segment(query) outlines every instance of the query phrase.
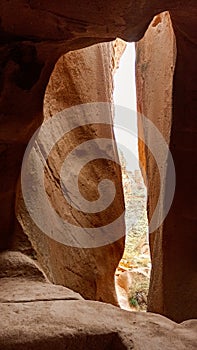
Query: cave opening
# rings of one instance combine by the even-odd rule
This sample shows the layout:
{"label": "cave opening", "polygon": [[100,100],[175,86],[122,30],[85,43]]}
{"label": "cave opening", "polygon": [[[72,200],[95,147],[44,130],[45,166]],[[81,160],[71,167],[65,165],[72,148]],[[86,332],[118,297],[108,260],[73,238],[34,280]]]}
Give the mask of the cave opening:
{"label": "cave opening", "polygon": [[[114,130],[121,167],[123,188],[125,204],[125,219],[126,229],[125,248],[124,253],[115,274],[115,282],[118,301],[121,308],[128,310],[146,311],[147,307],[147,297],[149,285],[151,264],[148,237],[148,226],[146,206],[146,201],[147,193],[141,172],[138,151],[138,137],[136,94],[135,71],[135,44],[121,41],[116,44],[123,52],[117,65],[114,77],[114,91],[113,95],[114,103]],[[119,105],[126,108],[126,118],[129,118],[127,136],[125,139],[125,134],[118,124],[119,119],[121,121],[121,113],[125,113],[119,109]]]}

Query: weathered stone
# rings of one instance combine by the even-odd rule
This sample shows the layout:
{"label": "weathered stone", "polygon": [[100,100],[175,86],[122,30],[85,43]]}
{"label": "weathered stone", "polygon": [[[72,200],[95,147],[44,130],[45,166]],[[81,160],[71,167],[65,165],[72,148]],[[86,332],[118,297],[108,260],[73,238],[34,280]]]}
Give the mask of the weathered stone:
{"label": "weathered stone", "polygon": [[[171,11],[172,23],[167,13],[155,17],[144,37],[137,45],[137,84],[138,106],[140,112],[153,121],[163,135],[169,145],[174,161],[176,173],[176,183],[175,196],[170,210],[163,224],[155,232],[150,234],[150,241],[152,260],[152,270],[148,306],[149,311],[163,314],[178,322],[188,319],[188,317],[197,318],[197,278],[195,266],[196,254],[196,198],[195,194],[197,186],[196,175],[196,149],[195,151],[197,125],[195,116],[196,104],[193,98],[196,92],[194,76],[196,75],[196,66],[194,59],[196,55],[196,32],[192,30],[196,17],[195,10],[187,22],[185,15],[182,11]],[[148,216],[150,221],[158,199],[161,186],[158,170],[154,159],[150,152],[140,143],[140,156],[148,181]],[[171,184],[169,161],[162,165],[166,167],[165,192],[163,199],[164,204],[169,193]],[[172,27],[173,23],[176,37],[176,48]],[[143,132],[143,123],[139,122],[140,132]]]}
{"label": "weathered stone", "polygon": [[136,349],[158,350],[159,347],[163,350],[195,350],[197,345],[196,338],[196,321],[187,321],[179,325],[159,315],[140,313],[131,313],[110,305],[91,301],[70,301],[60,300],[58,301],[46,301],[19,303],[5,303],[0,305],[1,316],[0,339],[0,347],[5,350],[15,348],[20,349],[52,349],[57,348],[61,350],[67,348],[78,349],[112,349],[116,350],[123,349]]}
{"label": "weathered stone", "polygon": [[[144,34],[153,16],[163,11],[170,11],[177,42],[177,56],[172,93],[173,97],[172,129],[169,141],[172,154],[174,158],[177,175],[177,184],[173,206],[165,222],[157,234],[152,234],[151,245],[153,260],[153,269],[149,299],[151,310],[163,313],[168,316],[179,321],[192,317],[196,317],[196,274],[195,270],[196,260],[196,151],[196,52],[196,0],[192,0],[185,2],[181,0],[155,1],[150,2],[146,1],[88,1],[82,2],[58,1],[58,4],[51,1],[10,1],[2,0],[1,5],[1,57],[0,61],[1,71],[0,87],[1,91],[0,146],[0,160],[1,164],[0,175],[1,186],[0,191],[0,250],[10,249],[12,236],[17,232],[20,247],[28,241],[15,220],[15,206],[16,184],[20,171],[23,154],[27,144],[33,133],[40,125],[43,119],[43,100],[46,87],[53,68],[59,57],[70,50],[77,49],[100,42],[111,40],[118,36],[126,40],[139,40]],[[167,37],[163,34],[159,35],[160,40],[155,40],[158,55],[155,59],[154,72],[152,78],[156,76],[160,77],[157,66],[164,62],[169,63],[166,53],[173,46],[167,29]],[[150,103],[159,100],[162,95],[166,98],[165,94],[157,94],[153,97],[150,93]],[[152,202],[149,197],[149,215],[153,209],[156,198],[155,193]],[[161,38],[167,38],[167,43],[160,49],[163,55],[159,54]],[[154,21],[155,33],[164,25]],[[172,80],[167,90],[167,100],[169,101]],[[171,118],[171,107],[167,105],[167,116]],[[156,187],[151,181],[152,177],[150,172],[150,186]],[[157,184],[158,175],[154,177]],[[42,245],[46,243],[43,237]],[[155,52],[151,48],[151,55]],[[151,167],[155,171],[155,164]],[[31,250],[28,246],[25,251]],[[172,73],[168,71],[170,78]],[[161,108],[166,107],[162,103]]]}
{"label": "weathered stone", "polygon": [[54,66],[60,56],[71,50],[77,49],[100,42],[112,40],[117,37],[130,41],[136,41],[142,37],[154,15],[165,10],[181,11],[188,17],[188,11],[194,14],[196,4],[194,0],[184,3],[180,0],[168,1],[164,0],[159,3],[155,0],[150,3],[142,1],[136,2],[127,0],[115,2],[111,0],[106,3],[101,0],[99,2],[95,1],[75,2],[74,9],[72,2],[59,1],[55,6],[52,2],[25,1],[17,0],[10,2],[3,0],[1,4],[1,97],[1,125],[0,129],[1,151],[1,169],[0,178],[3,185],[0,191],[1,227],[1,250],[8,249],[15,228],[14,207],[16,182],[20,172],[21,162],[25,148],[31,136],[43,120],[42,108],[44,93],[50,76]]}
{"label": "weathered stone", "polygon": [[[12,252],[1,255],[2,268],[3,274],[12,260],[21,265],[21,270],[27,270],[27,275],[2,278],[0,281],[0,311],[1,315],[0,324],[0,348],[6,350],[16,348],[20,350],[25,349],[63,349],[67,348],[76,349],[118,349],[136,349],[158,350],[158,346],[163,350],[186,350],[195,350],[197,345],[196,336],[196,330],[197,324],[194,320],[187,321],[182,324],[178,325],[162,316],[148,313],[127,312],[111,305],[92,301],[85,301],[77,294],[61,286],[55,286],[45,281],[40,282],[40,271],[37,272],[37,281],[35,272],[32,281],[29,273],[30,259],[19,253]],[[31,265],[38,269],[32,260]]]}
{"label": "weathered stone", "polygon": [[[170,18],[168,12],[155,17],[151,23],[143,39],[136,44],[136,74],[137,96],[138,111],[153,122],[166,140],[168,145],[170,141],[170,133],[172,117],[172,93],[173,77],[176,57],[175,40]],[[162,281],[163,265],[162,256],[163,252],[162,241],[162,224],[156,231],[150,234],[150,247],[152,258],[152,272],[150,290],[149,296],[150,310],[154,310],[160,313],[163,313]],[[139,142],[139,154],[142,172],[144,173],[144,178],[147,186],[148,196],[148,204],[147,208],[149,221],[150,221],[156,207],[160,191],[160,174],[155,160],[151,152],[140,139]],[[139,135],[145,132],[143,129],[144,125],[139,116]],[[146,129],[147,137],[151,137]],[[152,290],[154,295],[151,297]]]}
{"label": "weathered stone", "polygon": [[[123,253],[124,245],[124,234],[125,226],[123,216],[120,223],[115,226],[113,234],[122,238],[111,242],[104,246],[96,246],[89,249],[85,246],[75,247],[62,244],[48,237],[34,224],[25,207],[23,200],[18,198],[16,208],[19,221],[24,231],[28,236],[37,254],[37,259],[48,276],[54,283],[63,285],[81,293],[85,298],[117,304],[114,283],[114,273]],[[49,159],[50,165],[47,169],[46,175],[46,189],[52,205],[61,216],[63,208],[67,220],[74,225],[85,227],[101,227],[96,234],[102,234],[102,226],[106,225],[120,216],[124,211],[124,205],[121,181],[121,172],[119,167],[106,159],[99,159],[84,165],[83,174],[78,174],[79,186],[89,201],[94,199],[98,184],[103,178],[111,179],[116,187],[116,196],[112,205],[104,211],[93,214],[85,213],[75,210],[72,205],[68,205],[62,195],[61,185],[58,179],[61,167],[69,152],[81,143],[96,138],[107,137],[113,139],[112,122],[112,114],[106,114],[104,122],[110,125],[98,124],[87,126],[82,125],[89,123],[86,114],[82,113],[79,116],[79,131],[73,131],[59,144],[57,149]],[[116,57],[121,55],[114,52],[112,43],[105,43],[68,53],[61,58],[56,65],[51,77],[46,91],[44,107],[46,120],[69,107],[92,102],[105,102],[112,103],[113,81],[112,71]],[[35,159],[29,172],[34,172],[37,167],[36,158],[45,153],[47,148],[47,139],[55,139],[62,127],[59,123],[57,128],[49,131],[45,142],[37,152]],[[44,204],[43,197],[39,197],[40,189],[38,188],[35,196],[31,196],[30,210],[35,212],[35,207],[41,208]],[[71,164],[68,171],[74,176],[77,172],[76,164]],[[51,220],[51,227],[55,226],[52,217],[48,213],[47,221]],[[113,153],[114,160],[118,161],[117,152],[114,148]],[[85,155],[80,155],[80,162],[85,159]],[[70,128],[69,120],[66,125]],[[71,233],[74,234],[74,226]],[[39,167],[36,172],[40,173]],[[69,235],[69,231],[64,234]],[[94,121],[94,115],[91,120]]]}
{"label": "weathered stone", "polygon": [[55,300],[80,300],[83,298],[78,294],[69,289],[65,288],[61,286],[56,286],[50,283],[44,274],[39,268],[37,264],[33,260],[19,252],[4,252],[0,254],[0,303],[28,302],[34,301]]}
{"label": "weathered stone", "polygon": [[[196,107],[197,109],[196,88],[196,83],[197,67],[196,63],[197,53],[197,32],[193,29],[196,22],[196,10],[190,14],[188,21],[186,21],[184,12],[171,11],[171,16],[173,28],[176,36],[177,54],[177,58],[173,83],[173,101],[172,110],[173,112],[170,145],[170,149],[174,160],[176,172],[176,186],[174,199],[168,215],[164,223],[163,234],[163,270],[164,306],[164,315],[178,322],[192,318],[197,318],[197,278],[196,261],[197,241],[196,237],[197,219],[197,179],[196,175],[197,167],[196,138],[197,128]],[[168,187],[165,192],[168,193]]]}

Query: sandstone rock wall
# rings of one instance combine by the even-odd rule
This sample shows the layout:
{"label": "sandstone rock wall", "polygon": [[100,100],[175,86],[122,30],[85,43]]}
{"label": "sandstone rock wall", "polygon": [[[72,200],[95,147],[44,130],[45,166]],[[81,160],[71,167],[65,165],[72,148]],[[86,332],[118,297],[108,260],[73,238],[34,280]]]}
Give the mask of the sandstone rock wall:
{"label": "sandstone rock wall", "polygon": [[[114,286],[114,273],[124,250],[124,234],[125,226],[123,218],[115,228],[121,238],[117,241],[104,246],[92,248],[66,246],[44,235],[35,225],[29,216],[22,200],[17,200],[17,216],[24,231],[28,236],[37,254],[38,261],[51,280],[57,284],[61,284],[81,293],[85,298],[116,303],[116,296]],[[112,43],[105,43],[68,53],[59,59],[51,76],[45,95],[44,108],[45,120],[53,117],[59,112],[66,108],[86,103],[97,102],[109,102],[109,107],[112,101],[113,83],[112,70],[116,56]],[[93,138],[109,137],[113,138],[112,126],[98,125],[82,126],[88,122],[86,114],[81,113],[79,123],[80,129],[72,132],[63,140],[50,160],[46,175],[46,188],[52,204],[61,213],[62,206],[67,220],[72,221],[74,225],[84,227],[84,233],[87,227],[101,227],[97,235],[102,234],[102,226],[108,224],[119,216],[124,210],[124,204],[122,191],[120,167],[106,159],[97,160],[84,167],[82,174],[78,174],[80,185],[83,191],[83,195],[91,202],[97,194],[97,186],[101,180],[107,178],[112,180],[116,187],[116,198],[108,210],[94,215],[74,210],[72,205],[68,206],[61,194],[62,190],[58,181],[58,174],[64,161],[70,152],[81,143]],[[32,211],[35,205],[42,206],[42,198],[35,197],[31,204]],[[71,164],[69,171],[72,178],[77,172],[76,164]],[[61,125],[50,133],[48,133],[47,138],[53,139]],[[112,114],[105,116],[105,121],[112,124]],[[84,158],[84,154],[80,154],[76,162],[81,162]],[[42,145],[38,152],[43,153],[46,145]],[[116,149],[114,149],[114,159],[118,160]],[[48,217],[52,227],[54,224],[52,219]],[[87,152],[91,152],[87,147]],[[65,231],[65,235],[70,234]],[[70,126],[68,121],[66,125]]]}
{"label": "sandstone rock wall", "polygon": [[[189,199],[196,187],[196,180],[192,174],[196,165],[194,154],[194,137],[196,126],[194,119],[194,106],[192,100],[194,93],[194,86],[190,77],[191,71],[193,76],[196,69],[192,56],[196,55],[195,45],[196,39],[191,30],[193,17],[191,17],[190,25],[184,24],[183,18],[173,13],[172,20],[176,36],[176,43],[171,22],[168,12],[154,18],[144,37],[137,45],[137,86],[138,110],[154,123],[163,135],[171,150],[175,166],[176,176],[176,185],[175,196],[170,211],[163,224],[154,232],[150,234],[150,243],[152,259],[152,270],[148,304],[149,311],[161,313],[177,321],[186,320],[189,316],[196,317],[196,275],[194,267],[195,243],[195,208],[195,201]],[[156,206],[161,186],[160,177],[156,163],[151,153],[142,142],[139,142],[139,150],[143,171],[146,175],[148,191],[148,216],[150,221]],[[164,165],[168,181],[165,185],[165,194],[162,199],[164,204],[169,192],[172,179],[170,178],[169,159]],[[147,137],[153,137],[143,124],[139,119],[139,133],[147,132]],[[188,40],[191,35],[192,41]]]}
{"label": "sandstone rock wall", "polygon": [[[136,44],[136,73],[137,103],[138,111],[154,123],[165,139],[168,144],[170,140],[172,113],[172,88],[176,54],[175,47],[175,40],[170,18],[169,14],[166,12],[155,17],[151,23],[143,39]],[[162,232],[163,228],[162,225],[155,232],[151,233],[149,238],[152,258],[152,271],[149,298],[149,306],[150,310],[156,310],[160,313],[163,313],[163,261]],[[157,203],[160,191],[160,176],[156,162],[151,152],[141,140],[139,140],[139,154],[142,170],[147,187],[148,193],[148,199],[147,208],[149,221],[150,221]],[[139,126],[139,135],[144,134],[146,131],[139,114],[138,128]],[[147,138],[154,136],[148,134]]]}
{"label": "sandstone rock wall", "polygon": [[[172,127],[170,142],[170,148],[174,158],[177,175],[177,185],[174,203],[161,232],[152,242],[152,254],[161,267],[158,273],[158,280],[162,282],[157,301],[155,311],[164,313],[170,317],[179,320],[196,316],[195,300],[196,282],[196,249],[195,245],[196,239],[196,136],[196,42],[196,0],[183,1],[179,0],[148,1],[86,1],[66,2],[62,0],[55,3],[51,1],[24,1],[18,0],[10,1],[2,0],[1,5],[1,22],[0,71],[1,75],[0,84],[1,93],[0,100],[1,104],[0,125],[0,180],[1,184],[0,193],[0,250],[10,249],[12,238],[18,236],[18,241],[23,247],[25,238],[23,232],[15,221],[15,207],[16,185],[20,170],[24,151],[29,140],[33,133],[42,122],[43,118],[42,108],[45,90],[51,73],[58,58],[70,50],[74,50],[97,43],[111,40],[118,36],[126,40],[137,41],[143,36],[150,22],[156,14],[166,11],[170,11],[177,42],[177,56],[173,87],[173,104]],[[166,57],[166,49],[161,58],[160,64]],[[161,47],[158,41],[158,54]],[[157,274],[152,277],[156,282]],[[155,23],[156,30],[160,23]],[[26,251],[31,251],[30,245]]]}
{"label": "sandstone rock wall", "polygon": [[173,103],[172,107],[173,113],[170,145],[170,149],[174,160],[176,172],[176,186],[174,200],[168,216],[164,224],[164,237],[163,241],[164,261],[164,314],[177,321],[181,321],[190,317],[197,318],[197,281],[196,260],[197,242],[196,238],[197,216],[197,179],[196,174],[197,168],[196,145],[197,117],[196,119],[196,83],[197,67],[196,63],[197,55],[197,33],[194,29],[196,24],[196,17],[197,13],[195,9],[187,18],[183,11],[178,12],[174,11],[170,11],[174,31],[176,36],[177,54],[176,65],[173,82]]}

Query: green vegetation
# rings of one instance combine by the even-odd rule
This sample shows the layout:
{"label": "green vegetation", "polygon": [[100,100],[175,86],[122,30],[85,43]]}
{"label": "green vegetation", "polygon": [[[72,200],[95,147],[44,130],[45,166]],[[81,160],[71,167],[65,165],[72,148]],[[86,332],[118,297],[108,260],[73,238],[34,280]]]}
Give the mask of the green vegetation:
{"label": "green vegetation", "polygon": [[147,306],[147,296],[149,287],[150,271],[151,266],[147,231],[148,227],[146,207],[146,191],[140,171],[138,170],[131,172],[126,169],[126,162],[122,152],[120,157],[122,168],[122,173],[123,185],[125,201],[126,213],[125,217],[127,230],[126,235],[126,242],[124,254],[119,265],[120,270],[123,271],[127,270],[132,272],[132,284],[129,289],[128,298],[130,306],[137,310],[145,311]]}

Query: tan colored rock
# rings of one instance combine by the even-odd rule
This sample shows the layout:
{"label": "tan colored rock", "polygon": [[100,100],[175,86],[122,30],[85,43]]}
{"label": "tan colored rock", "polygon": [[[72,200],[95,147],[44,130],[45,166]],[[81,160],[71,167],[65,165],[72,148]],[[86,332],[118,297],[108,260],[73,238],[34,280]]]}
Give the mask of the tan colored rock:
{"label": "tan colored rock", "polygon": [[[162,134],[168,144],[170,141],[170,134],[172,114],[171,105],[172,107],[172,94],[173,76],[176,56],[175,45],[175,40],[170,18],[168,12],[155,17],[151,23],[143,39],[136,45],[136,71],[137,101],[138,111],[144,115],[153,122]],[[150,244],[152,259],[152,270],[149,300],[152,299],[151,303],[150,310],[156,310],[160,313],[163,313],[162,280],[163,267],[162,259],[163,249],[161,244],[162,240],[162,225],[155,232],[150,234]],[[148,205],[147,209],[149,222],[150,221],[157,203],[160,190],[160,177],[156,163],[152,154],[143,143],[139,140],[139,153],[142,170],[146,173],[145,177],[148,178]],[[139,134],[144,132],[142,123],[139,119]],[[158,247],[154,253],[154,246]]]}
{"label": "tan colored rock", "polygon": [[115,284],[118,301],[120,308],[124,310],[130,311],[132,310],[130,305],[129,302],[129,289],[132,283],[132,277],[130,272],[129,271],[126,271],[122,272],[116,272],[115,279]]}
{"label": "tan colored rock", "polygon": [[[125,290],[124,288],[120,287],[118,283],[116,285],[116,291],[119,305],[122,310],[125,310],[131,312],[132,310],[132,309],[129,303],[128,294]],[[135,309],[134,311],[136,311]]]}
{"label": "tan colored rock", "polygon": [[51,300],[82,300],[83,298],[78,294],[67,288],[60,286],[55,286],[49,282],[49,281],[42,271],[40,269],[36,262],[31,259],[25,255],[19,252],[15,252],[4,252],[0,254],[0,266],[1,270],[0,277],[0,303],[30,302],[38,301]]}
{"label": "tan colored rock", "polygon": [[196,340],[196,321],[186,321],[183,325],[179,325],[159,315],[139,313],[132,313],[122,310],[110,305],[96,302],[84,301],[68,301],[61,300],[57,301],[44,301],[28,303],[23,303],[1,304],[1,314],[8,315],[9,313],[9,318],[1,318],[0,342],[0,346],[5,350],[17,347],[17,349],[52,349],[56,348],[60,349],[71,348],[75,350],[93,349],[97,350],[104,349],[133,349],[158,350],[159,346],[163,350],[195,350],[197,345]]}
{"label": "tan colored rock", "polygon": [[3,185],[0,192],[1,247],[1,251],[10,247],[16,225],[14,212],[16,183],[19,175],[23,156],[28,141],[37,128],[41,125],[43,118],[43,100],[46,87],[54,66],[58,59],[67,52],[100,42],[112,40],[118,37],[128,40],[138,40],[142,37],[154,15],[168,9],[181,10],[189,19],[188,12],[193,13],[196,5],[195,0],[190,1],[184,4],[181,0],[168,1],[164,0],[159,3],[155,0],[151,3],[142,1],[137,2],[124,0],[103,2],[104,1],[78,1],[65,3],[61,0],[55,5],[51,2],[26,1],[16,0],[10,2],[2,0],[0,12],[1,19],[1,65],[2,69],[1,88],[1,121],[0,134],[1,144],[0,149],[2,170],[0,179]]}
{"label": "tan colored rock", "polygon": [[46,281],[46,277],[43,272],[33,260],[27,256],[17,251],[5,251],[0,254],[0,278],[12,278],[17,277],[21,278],[23,277],[31,279],[35,279],[41,281]]}
{"label": "tan colored rock", "polygon": [[117,278],[116,283],[122,288],[126,291],[126,292],[128,296],[130,285],[131,287],[132,281],[132,272],[128,271],[127,271],[120,273],[118,277]]}
{"label": "tan colored rock", "polygon": [[[158,350],[158,346],[163,350],[177,349],[178,350],[195,350],[197,345],[196,338],[197,323],[193,320],[191,320],[179,325],[161,316],[147,313],[127,312],[111,305],[92,301],[85,301],[77,294],[61,286],[55,286],[46,281],[40,281],[40,272],[35,263],[25,256],[16,252],[11,252],[0,255],[1,261],[1,269],[4,276],[7,272],[7,266],[10,266],[11,262],[15,262],[17,266],[21,265],[21,271],[27,271],[26,275],[20,276],[16,271],[16,276],[13,278],[13,269],[11,278],[7,277],[0,279],[0,348],[4,350],[12,349],[16,348],[20,350],[27,349],[31,350],[44,349],[62,349],[69,348],[78,350],[89,349],[112,349],[116,350],[123,349],[136,349]],[[32,280],[30,277],[30,264],[34,269]],[[36,268],[38,271],[36,275]]]}
{"label": "tan colored rock", "polygon": [[[166,10],[170,11],[176,36],[178,51],[174,80],[173,97],[173,118],[170,147],[174,157],[178,177],[174,204],[165,223],[165,230],[157,235],[158,239],[153,239],[155,247],[152,251],[155,261],[152,275],[154,298],[157,312],[161,312],[179,321],[192,317],[196,317],[196,259],[196,165],[196,75],[196,0],[185,2],[178,0],[147,1],[112,1],[104,2],[100,1],[66,2],[61,0],[56,3],[45,1],[10,1],[2,0],[1,5],[1,45],[0,52],[1,76],[0,87],[1,91],[0,146],[0,180],[1,184],[0,193],[0,250],[10,249],[12,245],[12,237],[17,238],[21,249],[28,243],[28,247],[24,250],[32,255],[32,250],[27,239],[15,219],[16,184],[20,172],[23,155],[28,142],[33,133],[41,124],[43,120],[43,101],[45,90],[53,68],[59,57],[70,50],[77,49],[100,42],[113,39],[118,36],[126,40],[138,40],[142,37],[154,15]],[[163,53],[160,62],[156,61],[155,70],[158,64],[163,61],[167,51],[162,49]],[[47,250],[46,239],[39,241]],[[160,51],[160,40],[155,47]],[[157,99],[152,98],[149,102],[154,103]],[[155,23],[157,28],[161,23]],[[166,236],[161,237],[164,231]]]}
{"label": "tan colored rock", "polygon": [[118,273],[118,271],[115,278],[117,295],[119,304],[122,309],[130,311],[147,311],[147,297],[149,282],[149,276],[144,269],[140,268],[134,269]]}
{"label": "tan colored rock", "polygon": [[113,74],[115,74],[117,69],[119,68],[120,60],[126,48],[127,43],[125,41],[118,38],[113,42],[113,53],[112,62]]}
{"label": "tan colored rock", "polygon": [[[192,13],[188,23],[182,11],[171,11],[172,24],[168,13],[161,14],[153,19],[144,37],[137,45],[137,76],[137,88],[138,110],[154,123],[160,131],[168,144],[173,157],[176,173],[176,185],[175,194],[171,208],[163,224],[154,232],[150,236],[150,244],[152,259],[152,269],[148,302],[148,310],[162,314],[178,322],[188,319],[197,317],[197,282],[195,265],[196,253],[196,216],[194,212],[196,207],[196,177],[193,172],[196,167],[196,157],[193,152],[193,148],[196,143],[196,134],[194,130],[197,128],[193,102],[193,98],[196,84],[192,78],[196,73],[196,68],[192,56],[196,55],[195,43],[197,42],[196,34],[191,29],[194,24],[196,15]],[[150,221],[156,206],[161,187],[164,183],[163,204],[163,209],[171,187],[172,179],[170,172],[168,158],[162,165],[165,170],[165,178],[161,185],[157,166],[153,156],[140,141],[139,146],[140,159],[148,180],[148,217]],[[143,134],[143,122],[139,121],[139,132]],[[152,137],[150,130],[146,130],[148,138]],[[173,32],[172,25],[174,26],[176,40]],[[168,175],[168,184],[166,179]]]}
{"label": "tan colored rock", "polygon": [[[109,302],[117,304],[114,283],[114,274],[122,255],[124,247],[124,232],[125,228],[124,217],[114,227],[113,231],[114,239],[109,237],[109,245],[98,244],[94,248],[88,247],[90,236],[84,246],[74,247],[68,242],[67,246],[48,237],[40,231],[32,221],[21,198],[17,203],[17,217],[37,254],[37,259],[50,280],[57,284],[61,284],[81,293],[85,298]],[[75,130],[66,135],[58,145],[55,151],[49,158],[49,165],[46,172],[46,191],[51,202],[60,216],[63,215],[64,219],[73,224],[84,228],[84,234],[87,227],[100,227],[95,235],[103,235],[102,227],[116,220],[124,211],[124,205],[122,189],[120,167],[111,161],[106,159],[96,160],[88,165],[84,162],[83,171],[79,174],[77,172],[78,163],[85,160],[91,150],[87,149],[86,154],[79,155],[74,164],[69,165],[70,180],[75,174],[79,175],[79,184],[83,195],[89,201],[97,199],[97,186],[102,179],[110,179],[114,182],[116,189],[116,196],[109,208],[99,213],[91,214],[76,210],[73,206],[68,204],[63,196],[58,178],[63,162],[71,151],[79,144],[95,138],[98,139],[104,137],[113,139],[112,125],[96,124],[91,126],[82,126],[89,123],[85,113],[79,113],[79,130]],[[68,53],[59,60],[52,75],[46,91],[44,109],[46,119],[53,118],[57,113],[67,108],[84,103],[99,102],[109,102],[109,107],[112,101],[113,83],[112,69],[113,65],[112,59],[116,60],[118,54],[114,52],[112,42],[93,46],[89,48]],[[28,172],[33,173],[37,167],[38,175],[40,171],[36,156],[40,159],[39,152],[46,152],[48,140],[58,138],[59,130],[64,127],[60,125],[46,136],[45,145],[35,153],[35,158]],[[30,198],[30,210],[35,212],[36,208],[40,208],[39,216],[44,205],[43,196],[39,197],[40,188]],[[50,222],[49,227],[56,227],[52,217],[46,208],[48,218],[40,218]],[[112,124],[112,114],[108,113],[104,118],[104,122]],[[72,235],[74,239],[78,239],[73,226],[71,232],[67,231],[64,235]],[[112,155],[114,160],[118,161],[117,152],[115,148]],[[105,151],[107,156],[108,151],[100,149],[100,154]],[[68,120],[67,126],[71,127]]]}

